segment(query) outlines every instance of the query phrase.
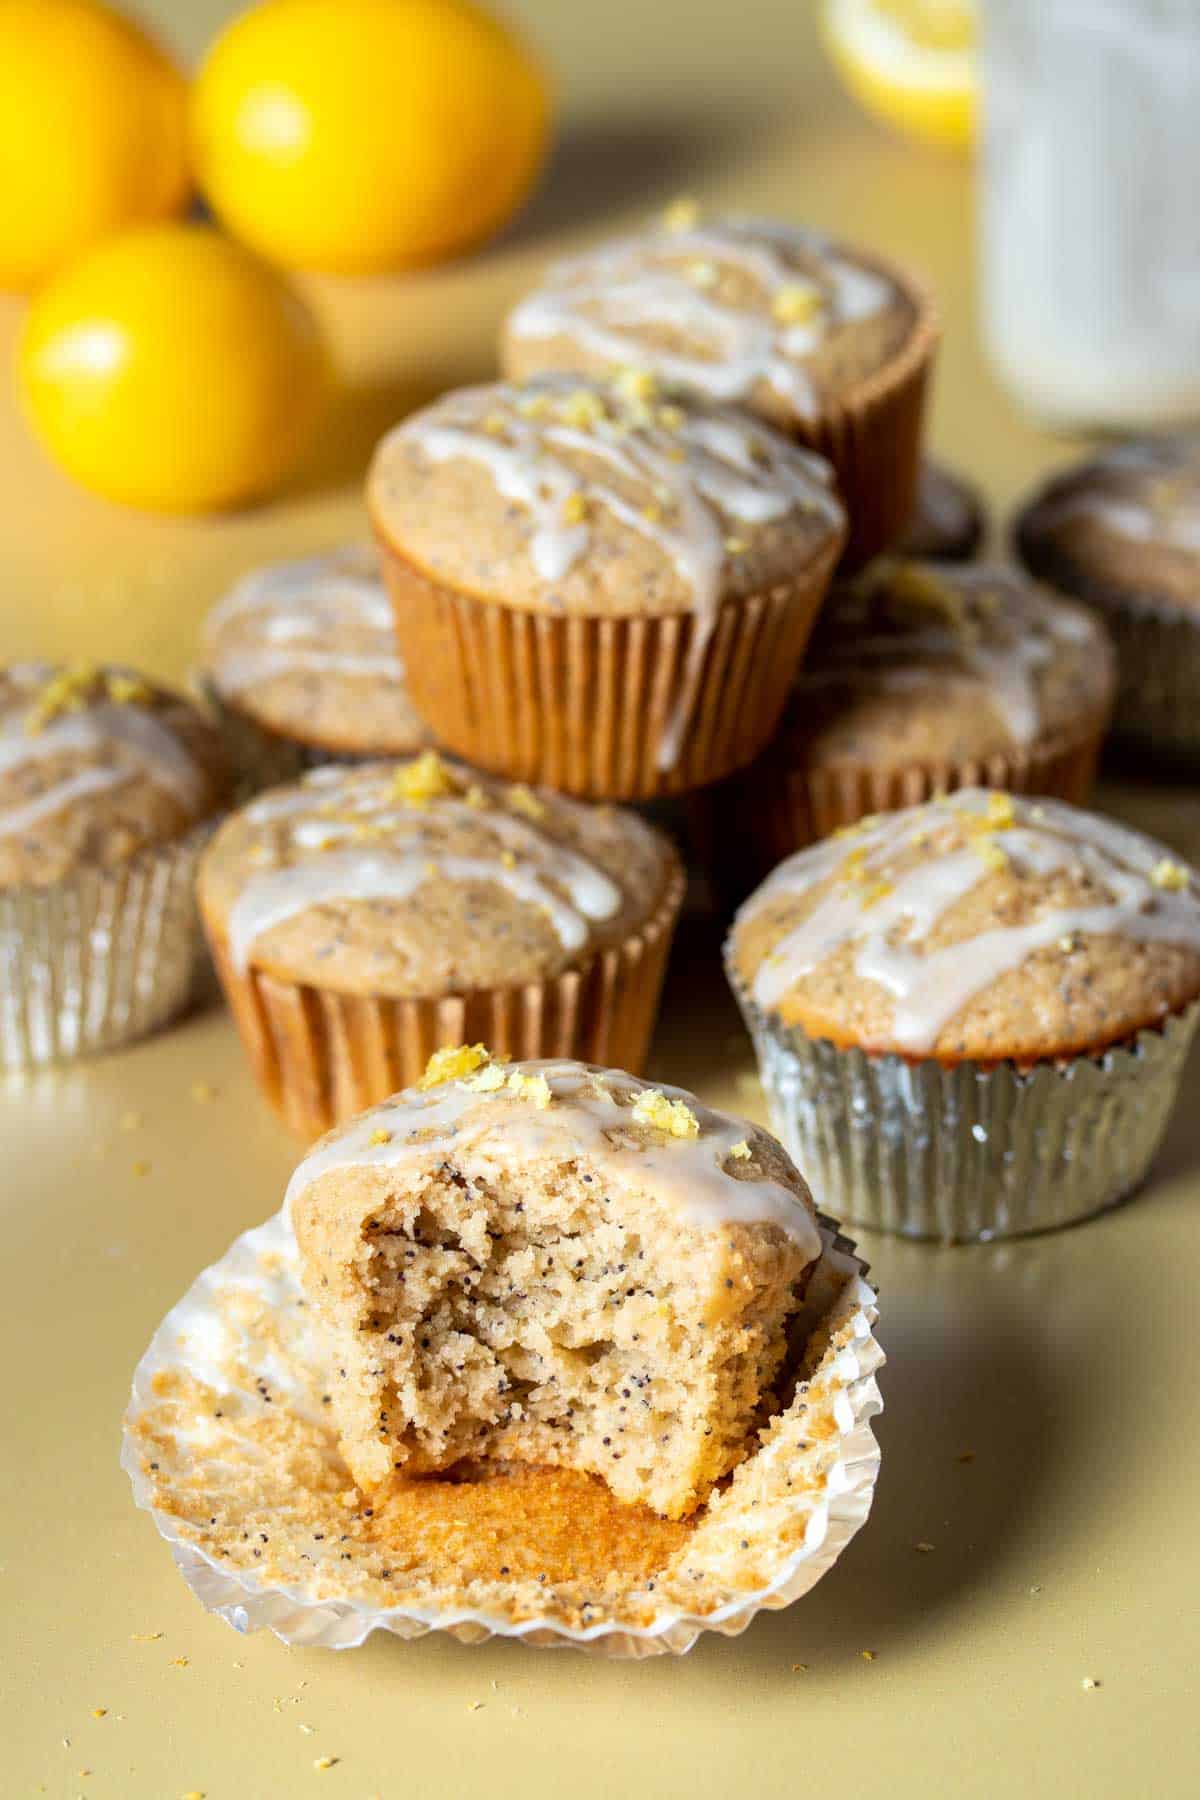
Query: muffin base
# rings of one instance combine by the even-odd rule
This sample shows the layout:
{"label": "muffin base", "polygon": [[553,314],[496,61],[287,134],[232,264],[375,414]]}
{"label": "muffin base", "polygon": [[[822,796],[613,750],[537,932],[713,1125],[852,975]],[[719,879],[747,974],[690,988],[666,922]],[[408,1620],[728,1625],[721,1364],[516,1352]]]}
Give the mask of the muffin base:
{"label": "muffin base", "polygon": [[85,869],[47,887],[27,886],[0,891],[0,1069],[21,1070],[113,1049],[147,1034],[182,1012],[192,998],[202,945],[194,896],[196,865],[214,825],[210,820],[175,842],[148,847],[117,868]]}
{"label": "muffin base", "polygon": [[[378,1630],[413,1639],[437,1630],[468,1644],[503,1635],[540,1648],[570,1646],[609,1657],[636,1658],[688,1650],[704,1630],[737,1636],[759,1611],[784,1607],[808,1591],[839,1556],[870,1511],[880,1458],[870,1421],[882,1406],[875,1375],[884,1358],[873,1334],[876,1300],[852,1247],[829,1220],[819,1221],[823,1248],[796,1324],[801,1354],[795,1384],[759,1446],[701,1512],[684,1526],[649,1521],[660,1543],[664,1527],[683,1547],[624,1567],[621,1549],[645,1509],[620,1506],[595,1477],[564,1519],[561,1471],[493,1468],[488,1522],[518,1567],[464,1575],[455,1540],[474,1528],[469,1486],[422,1478],[429,1529],[394,1543],[378,1505],[370,1519],[361,1511],[323,1405],[324,1346],[301,1299],[294,1240],[278,1216],[238,1240],[165,1318],[135,1373],[121,1456],[138,1505],[149,1511],[188,1585],[204,1605],[242,1632],[268,1627],[285,1642],[338,1649],[356,1647]],[[613,1551],[601,1574],[563,1570],[539,1581],[528,1570],[562,1561],[563,1539],[606,1529]],[[243,1520],[253,1513],[253,1545],[270,1547],[253,1562],[243,1546]],[[539,1531],[545,1518],[552,1532],[542,1561]]]}
{"label": "muffin base", "polygon": [[843,1206],[849,1223],[901,1236],[950,1243],[980,1242],[1050,1230],[1093,1216],[1123,1200],[1144,1181],[1166,1130],[1200,1014],[1199,1003],[1101,1054],[1019,1067],[1012,1063],[951,1065],[837,1047],[761,1014],[730,971],[730,980],[753,1038],[773,1128],[807,1177],[821,1207]]}
{"label": "muffin base", "polygon": [[685,876],[676,859],[657,909],[639,931],[576,967],[539,982],[454,995],[383,998],[349,994],[234,966],[224,934],[210,918],[204,921],[216,969],[259,1086],[290,1127],[306,1141],[416,1081],[435,1049],[482,1041],[493,1054],[525,1059],[568,1057],[639,1072],[649,1044],[675,923],[683,899]]}
{"label": "muffin base", "polygon": [[[696,834],[715,889],[726,906],[736,905],[787,856],[872,814],[900,810],[964,788],[979,786],[1019,794],[1034,794],[1083,805],[1091,788],[1109,717],[1107,709],[1085,722],[1077,734],[1046,739],[1027,747],[960,762],[927,762],[886,769],[848,763],[809,767],[789,766],[782,750],[769,750],[753,768],[692,801]],[[736,871],[721,853],[725,846],[736,846]]]}
{"label": "muffin base", "polygon": [[777,724],[836,560],[838,542],[790,582],[722,606],[707,644],[674,765],[659,767],[659,750],[681,700],[696,623],[693,613],[630,618],[566,615],[519,610],[439,585],[380,537],[383,572],[391,595],[413,703],[444,747],[484,770],[585,798],[626,802],[679,793],[717,780],[750,762],[764,748]]}

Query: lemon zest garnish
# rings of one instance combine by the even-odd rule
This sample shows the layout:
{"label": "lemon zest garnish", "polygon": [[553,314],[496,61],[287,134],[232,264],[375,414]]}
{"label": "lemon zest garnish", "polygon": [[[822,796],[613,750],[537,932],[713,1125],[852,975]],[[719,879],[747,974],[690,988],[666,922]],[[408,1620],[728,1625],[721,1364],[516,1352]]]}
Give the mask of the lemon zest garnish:
{"label": "lemon zest garnish", "polygon": [[798,282],[782,287],[772,299],[772,312],[776,319],[787,325],[808,323],[822,308],[822,296],[820,290],[814,283]]}
{"label": "lemon zest garnish", "polygon": [[999,791],[991,791],[988,796],[986,815],[988,821],[995,829],[1009,829],[1017,822],[1012,795]]}
{"label": "lemon zest garnish", "polygon": [[517,859],[514,853],[510,850],[503,850],[500,855],[500,861],[503,867],[511,870],[517,866]]}
{"label": "lemon zest garnish", "polygon": [[649,1089],[642,1093],[632,1109],[632,1116],[640,1123],[657,1128],[669,1135],[681,1138],[694,1138],[699,1135],[700,1127],[696,1115],[681,1101],[668,1099],[659,1089]]}
{"label": "lemon zest garnish", "polygon": [[668,403],[659,408],[656,415],[657,423],[664,429],[670,432],[679,432],[686,423],[686,415],[683,408],[673,403]]}
{"label": "lemon zest garnish", "polygon": [[1189,886],[1190,878],[1188,869],[1183,865],[1167,857],[1158,861],[1151,872],[1151,881],[1155,887],[1168,891],[1183,891]]}
{"label": "lemon zest garnish", "polygon": [[545,817],[545,806],[535,793],[525,784],[519,783],[508,787],[507,798],[509,806],[512,810],[523,814],[532,820],[539,821]]}
{"label": "lemon zest garnish", "polygon": [[435,750],[429,749],[416,758],[397,766],[392,779],[390,799],[418,807],[425,807],[432,799],[456,793],[459,788],[451,773]]}
{"label": "lemon zest garnish", "polygon": [[894,883],[882,879],[876,881],[865,887],[860,897],[860,903],[863,909],[872,907],[894,891]]}
{"label": "lemon zest garnish", "polygon": [[477,1072],[464,1078],[462,1085],[475,1092],[484,1093],[495,1092],[504,1087],[508,1078],[506,1070],[501,1062],[492,1061]]}
{"label": "lemon zest garnish", "polygon": [[424,1091],[470,1074],[489,1061],[489,1054],[482,1042],[471,1046],[463,1045],[438,1049],[429,1058],[424,1073],[417,1083],[418,1089]]}
{"label": "lemon zest garnish", "polygon": [[372,1131],[368,1139],[368,1146],[372,1147],[392,1142],[392,1133],[385,1128],[379,1127]]}
{"label": "lemon zest garnish", "polygon": [[745,539],[734,536],[728,536],[724,542],[724,548],[727,554],[734,556],[744,554],[749,547]]}
{"label": "lemon zest garnish", "polygon": [[568,525],[579,525],[586,521],[588,514],[588,504],[586,496],[579,490],[573,490],[563,501],[561,512],[562,522]]}
{"label": "lemon zest garnish", "polygon": [[1010,860],[1007,854],[999,845],[989,838],[975,844],[975,848],[986,868],[991,872],[1000,872],[1010,868]]}
{"label": "lemon zest garnish", "polygon": [[716,264],[709,260],[697,259],[685,265],[684,274],[690,284],[702,289],[714,287],[720,281],[720,272]]}
{"label": "lemon zest garnish", "polygon": [[512,1070],[507,1077],[506,1088],[518,1098],[533,1105],[540,1110],[548,1107],[553,1097],[552,1092],[544,1075],[528,1075],[519,1070]]}
{"label": "lemon zest garnish", "polygon": [[743,1139],[732,1146],[729,1152],[730,1157],[740,1160],[749,1160],[752,1154],[750,1146],[747,1140]]}
{"label": "lemon zest garnish", "polygon": [[477,810],[486,808],[489,803],[487,795],[482,787],[477,784],[471,784],[466,791],[464,798],[467,805]]}
{"label": "lemon zest garnish", "polygon": [[666,207],[661,215],[664,228],[673,233],[681,233],[693,229],[699,221],[700,213],[699,203],[693,197],[685,195],[677,198]]}
{"label": "lemon zest garnish", "polygon": [[573,427],[585,429],[600,422],[605,416],[605,408],[600,395],[593,390],[585,388],[577,388],[564,398],[560,411],[562,421]]}
{"label": "lemon zest garnish", "polygon": [[649,370],[632,367],[619,369],[614,378],[613,385],[622,398],[634,406],[647,406],[658,397],[659,385],[656,376]]}

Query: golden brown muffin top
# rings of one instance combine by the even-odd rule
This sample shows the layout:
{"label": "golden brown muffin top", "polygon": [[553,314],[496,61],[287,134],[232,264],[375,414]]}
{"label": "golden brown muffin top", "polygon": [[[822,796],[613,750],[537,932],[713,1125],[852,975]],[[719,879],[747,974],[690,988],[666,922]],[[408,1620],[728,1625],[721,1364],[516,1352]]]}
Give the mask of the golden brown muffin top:
{"label": "golden brown muffin top", "polygon": [[217,733],[191,703],[124,667],[81,663],[62,667],[30,662],[0,670],[0,888],[49,885],[81,868],[118,865],[148,845],[172,841],[218,809],[228,797],[230,777]]}
{"label": "golden brown muffin top", "polygon": [[410,754],[429,742],[429,733],[411,704],[397,647],[392,612],[373,547],[350,544],[326,553],[268,565],[242,577],[209,613],[204,626],[204,668],[219,696],[272,731],[308,745],[347,753]]}
{"label": "golden brown muffin top", "polygon": [[734,982],[768,1018],[843,1046],[954,1061],[1033,1061],[1102,1050],[1164,1020],[1200,996],[1200,890],[1196,876],[1156,842],[1113,822],[1059,803],[968,789],[947,799],[863,822],[787,859],[739,911],[729,946]]}
{"label": "golden brown muffin top", "polygon": [[779,1143],[759,1126],[705,1106],[688,1090],[654,1085],[627,1073],[561,1058],[518,1062],[495,1060],[478,1044],[436,1051],[421,1082],[327,1133],[297,1167],[286,1190],[285,1211],[294,1221],[313,1186],[335,1172],[345,1207],[365,1216],[379,1203],[380,1174],[392,1185],[408,1171],[428,1171],[448,1156],[539,1180],[566,1162],[576,1163],[615,1189],[633,1206],[651,1203],[677,1212],[699,1232],[763,1225],[775,1226],[817,1258],[821,1247],[809,1188]]}
{"label": "golden brown muffin top", "polygon": [[707,628],[724,600],[770,588],[834,554],[845,526],[828,465],[742,413],[668,399],[652,377],[629,374],[610,386],[578,376],[550,375],[522,385],[496,384],[452,392],[400,424],[379,446],[368,482],[373,522],[386,543],[429,576],[481,598],[535,611],[624,616],[694,612]]}
{"label": "golden brown muffin top", "polygon": [[792,765],[847,763],[883,767],[983,759],[1098,726],[1112,704],[1114,661],[1104,629],[1092,612],[1050,594],[1009,569],[976,565],[965,568],[881,558],[855,581],[834,587],[820,614],[777,745]]}
{"label": "golden brown muffin top", "polygon": [[400,996],[452,994],[541,980],[578,965],[645,926],[680,880],[678,860],[668,841],[633,813],[585,804],[485,777],[427,751],[413,761],[318,769],[296,784],[267,792],[228,819],[202,861],[199,891],[208,927],[226,941],[234,964],[345,993]]}
{"label": "golden brown muffin top", "polygon": [[509,316],[502,335],[501,360],[506,374],[518,378],[549,369],[608,375],[622,366],[648,371],[668,386],[706,401],[745,405],[786,429],[802,428],[895,360],[910,343],[928,306],[912,285],[870,255],[834,242],[815,230],[777,221],[735,217],[707,219],[687,202],[672,207],[647,230],[558,263]]}
{"label": "golden brown muffin top", "polygon": [[1033,573],[1066,592],[1099,601],[1140,597],[1162,605],[1200,611],[1200,433],[1127,441],[1089,461],[1071,467],[1046,482],[1018,516],[1014,533],[1019,554]]}
{"label": "golden brown muffin top", "polygon": [[966,479],[937,461],[927,458],[921,464],[915,510],[904,538],[896,548],[898,554],[913,558],[942,561],[966,561],[976,554],[988,526],[985,506],[979,491]]}

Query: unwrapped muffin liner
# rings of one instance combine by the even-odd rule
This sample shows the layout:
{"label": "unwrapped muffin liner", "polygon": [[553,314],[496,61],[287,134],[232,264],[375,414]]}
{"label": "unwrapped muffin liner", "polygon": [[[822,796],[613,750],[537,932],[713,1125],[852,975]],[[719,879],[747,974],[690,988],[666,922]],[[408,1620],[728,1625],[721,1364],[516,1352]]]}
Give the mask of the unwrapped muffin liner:
{"label": "unwrapped muffin liner", "polygon": [[1058,1228],[1101,1212],[1131,1194],[1145,1179],[1166,1130],[1200,1012],[1199,1003],[1105,1052],[1020,1067],[1013,1063],[949,1065],[835,1046],[760,1012],[731,969],[731,981],[753,1038],[773,1128],[805,1175],[818,1202],[858,1227],[942,1242],[979,1242]]}
{"label": "unwrapped muffin liner", "polygon": [[[692,790],[746,765],[763,749],[777,724],[836,559],[838,540],[786,583],[721,605],[691,697],[684,692],[689,652],[698,625],[695,613],[631,617],[571,615],[513,608],[441,585],[398,554],[381,536],[383,572],[391,595],[411,699],[442,745],[482,769],[584,798],[630,802]],[[669,767],[660,767],[660,749],[684,704],[688,705],[677,757]]]}
{"label": "unwrapped muffin liner", "polygon": [[[811,1278],[800,1328],[807,1346],[794,1391],[751,1455],[707,1504],[695,1531],[649,1587],[634,1591],[599,1589],[590,1597],[544,1585],[533,1594],[481,1580],[447,1589],[437,1571],[409,1570],[405,1591],[382,1594],[353,1539],[318,1542],[297,1527],[294,1472],[276,1447],[294,1417],[308,1447],[302,1467],[313,1486],[336,1496],[352,1487],[321,1392],[325,1385],[324,1351],[299,1287],[295,1241],[281,1214],[241,1237],[164,1319],[135,1372],[121,1456],[139,1506],[149,1511],[188,1585],[203,1605],[242,1632],[268,1627],[287,1644],[338,1649],[358,1646],[377,1630],[412,1639],[438,1630],[468,1644],[506,1636],[539,1647],[573,1647],[613,1657],[639,1658],[689,1649],[703,1630],[738,1635],[759,1611],[779,1609],[802,1597],[831,1566],[869,1515],[880,1457],[870,1422],[882,1406],[875,1375],[884,1358],[874,1336],[875,1296],[851,1245],[828,1219],[819,1221],[823,1252]],[[211,1548],[223,1526],[234,1534],[229,1496],[242,1464],[254,1472],[258,1518],[272,1544],[272,1568],[234,1566]]]}
{"label": "unwrapped muffin liner", "polygon": [[340,1121],[417,1082],[436,1048],[482,1041],[493,1054],[525,1059],[568,1057],[638,1071],[644,1062],[686,880],[674,857],[662,899],[642,928],[581,964],[534,983],[439,996],[381,997],[343,993],[235,965],[222,930],[206,920],[213,960],[258,1084],[295,1133],[311,1141]]}
{"label": "unwrapped muffin liner", "polygon": [[202,946],[194,894],[195,867],[213,824],[208,821],[177,841],[147,847],[125,862],[108,868],[83,868],[46,887],[22,886],[0,891],[0,1069],[23,1070],[119,1047],[161,1026],[182,1011],[192,997]]}
{"label": "unwrapped muffin liner", "polygon": [[847,575],[900,542],[910,526],[918,495],[926,392],[939,337],[939,321],[931,296],[904,277],[901,283],[918,305],[918,319],[907,343],[897,356],[836,400],[823,401],[822,416],[790,433],[796,440],[831,462],[850,522],[839,573]]}
{"label": "unwrapped muffin liner", "polygon": [[787,856],[870,815],[903,809],[965,788],[978,787],[1057,798],[1078,805],[1087,801],[1110,713],[1106,709],[1080,722],[1078,729],[982,758],[920,762],[889,768],[845,763],[826,766],[789,766],[786,740],[769,749],[751,769],[695,799],[696,836],[718,892],[728,904],[736,904]]}

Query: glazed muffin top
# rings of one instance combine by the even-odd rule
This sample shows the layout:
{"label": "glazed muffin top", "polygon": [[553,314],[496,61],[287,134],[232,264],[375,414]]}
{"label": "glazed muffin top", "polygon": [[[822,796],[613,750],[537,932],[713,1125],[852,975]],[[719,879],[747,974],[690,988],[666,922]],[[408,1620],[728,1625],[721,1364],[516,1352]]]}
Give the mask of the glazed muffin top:
{"label": "glazed muffin top", "polygon": [[976,554],[986,531],[987,521],[985,506],[977,488],[935,460],[925,459],[921,465],[915,511],[904,538],[896,547],[897,554],[913,558],[943,561],[966,561]]}
{"label": "glazed muffin top", "polygon": [[629,374],[610,384],[561,375],[455,391],[403,422],[380,444],[368,483],[373,520],[384,541],[425,574],[475,596],[525,609],[603,616],[692,613],[710,624],[723,600],[764,590],[836,554],[845,525],[828,465],[742,413],[665,399],[652,377]]}
{"label": "glazed muffin top", "polygon": [[543,284],[518,304],[504,326],[500,358],[506,374],[520,378],[548,368],[606,375],[623,366],[651,372],[667,386],[710,402],[743,404],[786,429],[802,429],[828,411],[832,403],[879,373],[913,342],[928,304],[913,285],[870,255],[833,242],[815,230],[774,221],[742,218],[705,219],[686,201],[671,208],[649,229],[552,266]]}
{"label": "glazed muffin top", "polygon": [[223,941],[233,965],[343,992],[381,996],[428,996],[510,986],[552,977],[643,927],[682,885],[678,858],[668,841],[636,815],[490,779],[427,751],[412,761],[317,769],[298,783],[268,792],[231,817],[217,834],[202,862],[198,891],[210,934]]}
{"label": "glazed muffin top", "polygon": [[953,1061],[1033,1061],[1102,1050],[1186,1007],[1200,995],[1200,883],[1163,846],[1125,827],[1060,803],[969,789],[943,800],[867,820],[786,860],[740,910],[731,936],[728,959],[735,984],[769,1017],[837,1045]]}
{"label": "glazed muffin top", "polygon": [[1017,551],[1032,572],[1063,590],[1090,599],[1140,597],[1160,605],[1200,611],[1200,433],[1129,441],[1053,477],[1028,502],[1016,519],[1014,534]]}
{"label": "glazed muffin top", "polygon": [[189,702],[122,666],[28,664],[0,668],[0,888],[50,885],[81,868],[116,866],[147,846],[174,840],[218,809],[228,797],[230,777],[217,732]]}
{"label": "glazed muffin top", "polygon": [[392,612],[372,547],[350,544],[325,554],[270,564],[243,577],[209,613],[204,626],[204,668],[216,693],[271,731],[312,746],[343,752],[412,753],[430,740],[407,695],[402,662],[397,650]]}
{"label": "glazed muffin top", "polygon": [[965,568],[881,558],[856,580],[834,588],[821,611],[778,742],[788,759],[816,763],[850,763],[881,767],[984,759],[1083,730],[1093,730],[1112,704],[1114,659],[1102,626],[1090,611],[1057,597],[1007,569],[975,565]]}

